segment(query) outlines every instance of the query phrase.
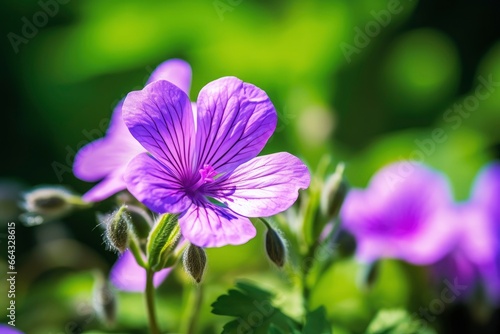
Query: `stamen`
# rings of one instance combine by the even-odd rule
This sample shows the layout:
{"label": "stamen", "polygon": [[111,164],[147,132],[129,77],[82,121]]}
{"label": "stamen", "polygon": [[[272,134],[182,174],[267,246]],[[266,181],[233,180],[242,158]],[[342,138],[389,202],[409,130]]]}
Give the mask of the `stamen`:
{"label": "stamen", "polygon": [[217,174],[217,173],[212,166],[208,165],[204,165],[202,169],[199,170],[201,177],[202,184],[209,183],[213,182],[215,177]]}
{"label": "stamen", "polygon": [[207,183],[211,183],[218,177],[217,173],[212,166],[208,165],[204,165],[202,169],[199,170],[200,178],[198,179],[196,183],[189,187],[189,192],[194,192],[203,185]]}

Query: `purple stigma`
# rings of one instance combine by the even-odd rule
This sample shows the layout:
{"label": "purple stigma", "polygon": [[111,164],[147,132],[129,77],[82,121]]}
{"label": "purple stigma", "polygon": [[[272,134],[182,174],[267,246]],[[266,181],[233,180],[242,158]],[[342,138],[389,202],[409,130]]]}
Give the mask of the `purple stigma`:
{"label": "purple stigma", "polygon": [[214,181],[214,177],[218,174],[217,173],[212,166],[205,164],[202,169],[199,170],[199,171],[201,178],[201,184],[210,183]]}

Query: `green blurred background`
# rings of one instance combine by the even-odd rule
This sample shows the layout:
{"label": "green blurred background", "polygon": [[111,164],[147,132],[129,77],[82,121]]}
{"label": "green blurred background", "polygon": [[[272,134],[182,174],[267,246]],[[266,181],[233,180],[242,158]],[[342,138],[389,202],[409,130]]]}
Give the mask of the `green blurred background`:
{"label": "green blurred background", "polygon": [[[500,53],[499,3],[492,0],[470,1],[381,1],[377,0],[341,1],[168,1],[164,0],[136,1],[123,0],[51,1],[3,0],[0,21],[4,38],[1,44],[2,118],[0,136],[2,159],[0,166],[1,196],[8,199],[13,189],[43,184],[63,184],[82,194],[92,186],[76,179],[70,172],[74,154],[82,145],[103,135],[115,104],[130,91],[142,88],[152,70],[162,61],[175,57],[187,60],[193,68],[192,101],[206,82],[231,74],[265,89],[273,101],[279,116],[278,128],[264,152],[288,151],[303,158],[313,171],[324,153],[347,163],[346,174],[352,186],[364,186],[378,168],[393,160],[418,159],[446,173],[450,177],[457,200],[466,200],[474,176],[482,165],[500,156],[500,86]],[[19,324],[33,333],[64,332],[64,328],[73,318],[85,331],[99,326],[95,320],[86,321],[86,312],[77,309],[86,302],[93,278],[87,269],[97,266],[108,268],[117,256],[105,250],[93,212],[80,212],[60,222],[28,229],[18,224],[17,252],[19,263]],[[208,305],[239,277],[252,277],[275,288],[281,277],[266,260],[261,238],[243,247],[210,250],[210,265],[207,283],[214,285],[207,293],[202,327],[210,334],[224,321],[210,314]],[[338,294],[318,293],[312,297],[315,304],[328,303],[329,314],[352,331],[359,332],[379,306],[335,303]],[[410,307],[423,302],[405,278],[396,278],[412,271],[400,264],[387,263],[386,305]],[[178,272],[162,289],[163,320],[173,331],[179,322],[175,307],[183,298],[176,289],[184,274]],[[137,296],[124,294],[120,318],[131,329],[143,320]],[[462,308],[442,316],[443,333],[469,325]],[[10,207],[4,207],[0,224],[16,218]],[[104,213],[113,205],[110,200],[95,208]],[[337,268],[332,268],[331,279],[342,281]],[[477,97],[476,88],[487,93],[487,97]],[[468,109],[461,113],[456,109],[465,102]],[[282,289],[285,302],[289,294],[285,285]],[[484,80],[495,82],[487,88],[482,86]],[[39,24],[31,31],[26,22]],[[60,289],[48,291],[55,283]],[[63,257],[60,249],[69,249]],[[376,293],[370,299],[380,301]],[[55,3],[57,7],[42,4]]]}

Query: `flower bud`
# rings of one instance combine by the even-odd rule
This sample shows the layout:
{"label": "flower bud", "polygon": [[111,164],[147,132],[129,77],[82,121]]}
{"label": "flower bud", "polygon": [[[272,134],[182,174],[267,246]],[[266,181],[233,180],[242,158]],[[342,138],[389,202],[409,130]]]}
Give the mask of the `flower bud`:
{"label": "flower bud", "polygon": [[203,248],[190,244],[184,252],[183,259],[183,263],[185,271],[198,283],[200,283],[202,279],[205,270],[207,259],[206,254]]}
{"label": "flower bud", "polygon": [[76,208],[84,208],[90,206],[90,204],[83,201],[80,196],[75,195],[63,187],[53,186],[43,186],[35,189],[24,194],[23,199],[22,206],[27,212],[21,215],[20,218],[24,223],[30,226],[34,225],[38,225],[44,222],[55,220],[60,218],[69,213]]}
{"label": "flower bud", "polygon": [[265,242],[267,254],[271,261],[275,263],[279,267],[283,267],[285,260],[285,247],[283,242],[281,238],[275,230],[269,227],[266,234],[266,238]]}
{"label": "flower bud", "polygon": [[123,253],[128,246],[129,230],[129,224],[130,218],[126,212],[126,205],[123,205],[112,213],[104,217],[104,222],[106,230],[105,235],[107,241],[109,245],[112,249],[116,249],[118,252]]}
{"label": "flower bud", "polygon": [[96,312],[98,316],[106,325],[110,326],[114,325],[116,318],[116,308],[117,310],[116,296],[114,291],[108,280],[104,279],[100,273],[99,273],[94,286],[93,295],[93,307]]}
{"label": "flower bud", "polygon": [[147,245],[147,254],[148,264],[151,269],[156,272],[166,268],[174,253],[176,247],[180,240],[180,228],[178,222],[178,215],[174,214],[165,214],[160,216],[149,235]]}
{"label": "flower bud", "polygon": [[344,200],[347,193],[348,187],[343,177],[343,174],[345,167],[343,163],[339,163],[336,168],[335,172],[328,178],[324,186],[321,194],[320,207],[323,216],[327,217],[327,221],[337,217]]}

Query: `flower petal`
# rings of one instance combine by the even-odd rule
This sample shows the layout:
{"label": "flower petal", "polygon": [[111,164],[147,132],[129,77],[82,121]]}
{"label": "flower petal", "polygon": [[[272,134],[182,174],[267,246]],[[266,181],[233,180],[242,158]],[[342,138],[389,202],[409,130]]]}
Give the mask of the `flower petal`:
{"label": "flower petal", "polygon": [[194,120],[189,99],[183,91],[173,84],[167,81],[160,80],[153,82],[140,91],[135,91],[128,94],[123,105],[123,119],[132,134],[153,156],[173,169],[178,177],[192,174],[192,154],[194,146]]}
{"label": "flower petal", "polygon": [[369,261],[382,257],[389,257],[398,258],[414,264],[428,264],[437,261],[450,251],[457,238],[454,227],[455,218],[452,211],[453,204],[450,188],[446,178],[441,174],[422,165],[403,162],[391,164],[378,171],[371,180],[369,187],[365,190],[354,189],[349,192],[342,206],[340,214],[343,227],[355,236],[358,246],[356,256],[364,261]]}
{"label": "flower petal", "polygon": [[310,175],[307,167],[296,157],[286,152],[282,152],[255,158],[237,167],[228,178],[213,186],[215,191],[211,195],[224,203],[232,210],[244,216],[251,217],[265,217],[274,215],[287,209],[297,200],[299,189],[306,189],[310,182]]}
{"label": "flower petal", "polygon": [[200,247],[219,247],[231,244],[234,245],[244,244],[256,235],[256,230],[252,223],[246,218],[234,213],[228,209],[216,206],[210,203],[202,202],[194,204],[180,217],[179,222],[183,236],[192,243]]}
{"label": "flower petal", "polygon": [[481,169],[476,178],[474,183],[471,197],[471,201],[476,204],[481,206],[491,214],[494,219],[500,220],[500,207],[498,204],[498,198],[500,195],[500,163],[496,162],[495,163],[491,163]]}
{"label": "flower petal", "polygon": [[6,324],[0,324],[0,333],[5,334],[25,334],[21,331],[16,329],[16,328]]}
{"label": "flower petal", "polygon": [[131,135],[122,119],[122,102],[120,102],[114,110],[106,137],[98,139],[86,145],[76,154],[73,169],[75,176],[85,181],[92,182],[97,181],[107,176],[118,168],[124,165],[133,157],[139,153],[145,151],[143,147]]}
{"label": "flower petal", "polygon": [[142,153],[135,157],[128,165],[125,174],[125,180],[128,189],[135,198],[152,210],[159,213],[178,213],[184,211],[191,204],[191,200],[187,197],[178,180],[167,166],[146,153]]}
{"label": "flower petal", "polygon": [[[122,291],[139,292],[144,292],[146,284],[146,273],[145,269],[139,266],[136,262],[132,253],[128,249],[120,256],[113,266],[110,273],[110,280],[115,287]],[[166,268],[156,273],[153,279],[154,286],[157,287],[166,279],[172,268]]]}
{"label": "flower petal", "polygon": [[125,166],[123,166],[117,170],[109,175],[90,190],[82,196],[82,200],[89,202],[96,202],[101,201],[113,195],[122,190],[126,189],[126,184],[123,177],[125,170]]}
{"label": "flower petal", "polygon": [[258,88],[233,77],[226,77],[214,81],[205,86],[200,92],[197,103],[197,109],[198,113],[196,142],[198,154],[195,165],[200,168],[205,165],[210,165],[218,172],[230,172],[239,165],[255,157],[262,149],[276,128],[277,118],[275,109],[266,93]]}
{"label": "flower petal", "polygon": [[172,83],[178,87],[188,95],[190,90],[192,74],[191,68],[189,64],[183,60],[179,59],[172,59],[162,63],[152,72],[150,77],[147,82],[146,85],[159,80],[164,80],[168,81]]}
{"label": "flower petal", "polygon": [[462,239],[458,247],[464,250],[463,252],[473,263],[478,264],[495,261],[497,255],[500,248],[500,235],[497,235],[496,230],[495,221],[488,211],[481,206],[474,203],[467,203],[457,208],[456,212],[456,216],[454,220],[454,227],[461,230]]}
{"label": "flower petal", "polygon": [[424,224],[416,234],[404,237],[395,235],[388,232],[386,236],[374,234],[369,237],[365,236],[361,237],[357,235],[357,243],[356,256],[360,261],[368,263],[381,258],[391,258],[400,259],[412,264],[421,265],[433,264],[442,259],[451,251],[456,244],[458,237],[454,224],[455,220],[450,219],[453,217],[444,211],[434,214],[434,217],[428,218],[428,223]]}

